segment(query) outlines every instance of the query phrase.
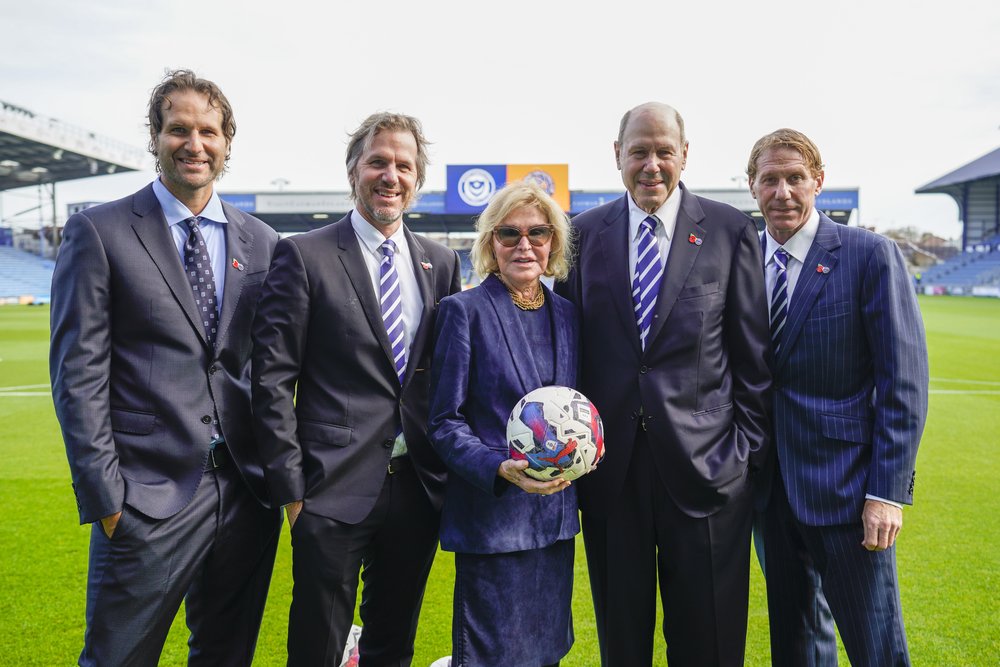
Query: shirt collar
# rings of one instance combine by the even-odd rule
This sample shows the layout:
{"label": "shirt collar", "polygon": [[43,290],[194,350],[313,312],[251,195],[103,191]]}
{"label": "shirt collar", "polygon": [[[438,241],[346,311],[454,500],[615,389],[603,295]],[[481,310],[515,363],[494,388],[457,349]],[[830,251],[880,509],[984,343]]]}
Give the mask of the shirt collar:
{"label": "shirt collar", "polygon": [[[382,253],[380,247],[386,239],[383,234],[365,219],[356,208],[351,211],[351,223],[354,230],[359,239],[368,251],[381,257]],[[406,240],[402,223],[399,227],[389,238],[396,244],[397,248],[404,248],[406,244]]]}
{"label": "shirt collar", "polygon": [[640,223],[648,216],[652,215],[658,219],[663,226],[667,241],[671,240],[679,211],[681,196],[681,189],[678,185],[660,208],[651,214],[638,207],[629,192],[626,197],[628,203],[630,232],[633,241],[637,236]]}
{"label": "shirt collar", "polygon": [[[186,205],[179,201],[163,184],[158,177],[152,184],[153,190],[165,217],[169,227],[195,216]],[[202,212],[198,214],[200,218],[224,224],[228,222],[223,209],[222,204],[217,192],[213,189],[211,198]]]}
{"label": "shirt collar", "polygon": [[819,219],[819,213],[814,207],[804,226],[800,229],[789,239],[784,244],[780,244],[772,238],[769,232],[765,227],[766,248],[764,255],[765,265],[772,261],[774,252],[778,249],[783,247],[789,256],[804,264],[808,252],[818,231]]}

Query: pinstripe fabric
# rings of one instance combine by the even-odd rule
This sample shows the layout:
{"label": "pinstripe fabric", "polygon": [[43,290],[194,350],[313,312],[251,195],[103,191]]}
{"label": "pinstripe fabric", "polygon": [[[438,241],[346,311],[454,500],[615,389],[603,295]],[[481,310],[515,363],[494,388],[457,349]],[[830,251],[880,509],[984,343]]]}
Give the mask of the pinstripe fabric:
{"label": "pinstripe fabric", "polygon": [[765,545],[767,566],[783,576],[767,578],[774,664],[804,664],[806,653],[794,653],[806,630],[800,626],[803,610],[814,609],[815,583],[820,579],[853,665],[908,664],[893,550],[869,553],[861,545],[863,535],[860,519],[866,494],[909,505],[912,501],[915,459],[927,411],[928,367],[923,325],[904,261],[894,243],[873,233],[840,225],[823,216],[790,301],[782,346],[775,355],[773,424],[779,471],[767,511]]}
{"label": "pinstripe fabric", "polygon": [[928,365],[922,320],[903,260],[894,243],[873,233],[837,224],[822,215],[817,236],[809,252],[790,302],[782,348],[775,357],[774,431],[779,461],[793,511],[799,520],[810,525],[834,525],[857,521],[867,494],[910,505],[915,458],[927,411]]}

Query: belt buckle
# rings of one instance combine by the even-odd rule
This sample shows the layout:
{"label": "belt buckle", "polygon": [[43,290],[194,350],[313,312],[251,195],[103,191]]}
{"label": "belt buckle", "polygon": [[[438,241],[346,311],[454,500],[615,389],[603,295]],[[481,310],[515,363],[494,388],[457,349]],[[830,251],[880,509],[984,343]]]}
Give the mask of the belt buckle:
{"label": "belt buckle", "polygon": [[394,470],[393,463],[393,458],[390,458],[387,469],[387,474],[392,475],[398,472],[398,467]]}

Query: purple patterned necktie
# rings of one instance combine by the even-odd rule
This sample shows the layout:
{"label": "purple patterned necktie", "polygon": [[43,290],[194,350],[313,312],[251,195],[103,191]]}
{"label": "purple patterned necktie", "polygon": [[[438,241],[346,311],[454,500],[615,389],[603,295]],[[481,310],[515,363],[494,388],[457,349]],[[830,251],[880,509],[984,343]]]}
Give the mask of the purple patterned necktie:
{"label": "purple patterned necktie", "polygon": [[773,255],[776,269],[776,276],[771,298],[770,315],[770,329],[774,355],[778,354],[780,348],[783,329],[787,318],[788,306],[787,271],[788,254],[783,248],[779,248]]}
{"label": "purple patterned necktie", "polygon": [[395,243],[391,240],[387,240],[379,246],[384,254],[380,266],[380,298],[381,312],[390,343],[396,372],[401,385],[404,381],[406,364],[405,329],[402,314],[401,292],[398,277],[394,263],[394,256],[397,251]]}
{"label": "purple patterned necktie", "polygon": [[201,318],[206,338],[210,346],[214,346],[218,325],[218,313],[216,301],[216,290],[212,262],[199,226],[200,217],[194,217],[184,220],[190,230],[184,246],[184,269],[192,289],[199,314]]}
{"label": "purple patterned necktie", "polygon": [[637,257],[635,275],[632,286],[632,293],[641,346],[645,348],[646,339],[649,333],[662,275],[664,270],[654,232],[658,220],[649,215],[640,223],[636,249]]}

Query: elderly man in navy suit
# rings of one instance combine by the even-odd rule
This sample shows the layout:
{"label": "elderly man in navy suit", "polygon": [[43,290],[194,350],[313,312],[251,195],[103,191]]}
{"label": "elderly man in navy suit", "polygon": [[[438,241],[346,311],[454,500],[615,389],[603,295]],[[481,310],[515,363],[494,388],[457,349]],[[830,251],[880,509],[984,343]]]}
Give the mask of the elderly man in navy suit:
{"label": "elderly man in navy suit", "polygon": [[289,619],[289,665],[339,665],[354,614],[360,570],[362,579],[360,659],[370,667],[410,665],[424,588],[436,552],[446,470],[427,439],[429,377],[435,316],[439,300],[460,290],[460,267],[457,252],[411,232],[402,222],[426,176],[427,144],[419,120],[402,114],[378,113],[369,116],[349,139],[346,168],[356,208],[338,222],[279,242],[253,327],[253,408],[268,486],[276,503],[286,506],[292,536],[294,588]]}
{"label": "elderly man in navy suit", "polygon": [[171,72],[153,92],[148,106],[150,149],[157,159],[158,180],[131,196],[75,214],[67,221],[53,278],[50,365],[55,410],[63,432],[81,523],[92,523],[84,647],[79,659],[81,665],[156,665],[171,622],[184,598],[190,635],[189,665],[250,665],[270,580],[281,522],[280,511],[266,507],[263,472],[250,429],[250,323],[278,235],[264,223],[222,202],[213,185],[225,170],[235,129],[231,106],[217,85],[186,70]]}
{"label": "elderly man in navy suit", "polygon": [[613,152],[627,192],[622,198],[578,215],[573,222],[579,233],[579,258],[567,282],[556,289],[577,305],[582,315],[580,389],[594,402],[605,422],[606,456],[600,467],[577,483],[585,543],[603,665],[650,665],[652,660],[657,582],[664,611],[663,629],[670,665],[742,665],[746,639],[753,470],[762,466],[768,445],[769,342],[759,240],[754,222],[735,208],[691,194],[679,180],[687,160],[688,146],[680,113],[665,104],[647,103],[628,111],[622,119]]}
{"label": "elderly man in navy suit", "polygon": [[909,660],[900,604],[894,544],[902,523],[902,505],[912,503],[915,460],[927,412],[928,365],[922,320],[902,255],[892,241],[868,231],[835,223],[814,208],[825,174],[819,150],[804,134],[784,128],[762,137],[753,147],[747,169],[751,189],[767,224],[762,240],[774,354],[773,425],[777,462],[765,515],[764,535],[773,665],[808,665],[817,653],[811,619],[822,587],[852,665],[908,665]]}

